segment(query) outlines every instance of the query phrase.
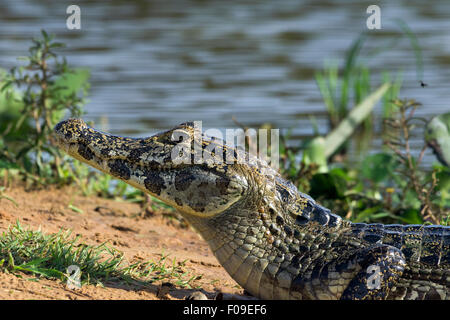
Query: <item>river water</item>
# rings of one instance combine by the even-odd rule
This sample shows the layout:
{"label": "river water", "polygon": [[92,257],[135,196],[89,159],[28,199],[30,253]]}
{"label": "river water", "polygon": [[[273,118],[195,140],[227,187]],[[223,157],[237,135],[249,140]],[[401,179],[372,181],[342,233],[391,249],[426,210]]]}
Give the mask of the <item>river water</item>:
{"label": "river water", "polygon": [[[143,136],[189,120],[202,120],[204,128],[229,128],[236,127],[232,117],[251,128],[269,122],[282,130],[292,129],[292,137],[298,141],[314,133],[310,118],[314,115],[321,133],[329,131],[324,104],[314,78],[314,72],[323,68],[325,61],[334,61],[342,66],[346,51],[361,32],[366,31],[367,7],[376,3],[381,9],[381,30],[371,30],[361,57],[365,59],[364,50],[384,47],[400,34],[399,27],[393,20],[399,18],[406,22],[419,40],[423,57],[423,75],[418,71],[415,54],[407,37],[398,38],[394,45],[366,61],[371,70],[374,89],[379,83],[382,70],[394,73],[401,71],[404,79],[401,96],[415,99],[424,105],[417,114],[427,117],[450,110],[450,1],[339,1],[335,0],[303,1],[286,0],[268,1],[163,0],[155,1],[76,1],[81,10],[81,30],[68,30],[66,26],[66,8],[72,3],[64,1],[32,0],[0,0],[0,66],[5,69],[18,64],[17,56],[25,55],[31,38],[39,35],[40,29],[55,34],[58,41],[64,42],[68,47],[62,51],[71,65],[91,68],[91,89],[84,119],[98,121],[103,117],[108,118],[108,130],[113,133],[131,136]],[[377,150],[382,142],[375,138],[372,150]],[[420,79],[429,85],[423,88],[419,84]],[[420,145],[422,137],[416,136],[416,144]]]}

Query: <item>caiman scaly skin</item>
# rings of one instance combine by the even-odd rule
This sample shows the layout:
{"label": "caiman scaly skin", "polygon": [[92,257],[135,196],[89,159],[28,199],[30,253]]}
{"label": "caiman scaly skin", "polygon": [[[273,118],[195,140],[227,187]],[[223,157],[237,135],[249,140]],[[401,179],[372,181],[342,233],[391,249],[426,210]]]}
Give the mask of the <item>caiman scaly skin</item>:
{"label": "caiman scaly skin", "polygon": [[[235,280],[252,295],[264,299],[450,299],[450,227],[430,225],[391,225],[351,223],[332,213],[301,192],[290,182],[285,180],[262,161],[224,145],[220,140],[202,136],[200,141],[192,123],[183,124],[171,130],[143,139],[125,138],[106,134],[88,127],[82,120],[70,119],[57,124],[55,134],[58,145],[70,155],[137,188],[158,198],[177,209],[205,239],[220,263]],[[199,150],[222,161],[197,162],[194,150]],[[237,161],[242,154],[252,161]]]}

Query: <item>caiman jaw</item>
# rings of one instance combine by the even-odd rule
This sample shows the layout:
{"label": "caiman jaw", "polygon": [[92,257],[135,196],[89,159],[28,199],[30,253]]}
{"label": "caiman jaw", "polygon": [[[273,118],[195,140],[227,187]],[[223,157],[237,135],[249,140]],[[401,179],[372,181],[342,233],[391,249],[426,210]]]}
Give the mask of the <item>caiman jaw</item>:
{"label": "caiman jaw", "polygon": [[188,124],[184,124],[174,129],[146,138],[137,139],[120,137],[102,133],[87,126],[81,119],[70,119],[61,122],[55,126],[56,144],[71,156],[93,167],[122,180],[135,187],[158,198],[177,209],[182,213],[203,217],[209,217],[219,214],[228,208],[241,198],[247,186],[246,179],[237,173],[232,172],[234,168],[222,166],[209,166],[205,164],[177,164],[172,161],[172,154],[179,141],[174,141],[174,131],[178,130],[177,138],[180,132],[187,138],[193,135],[192,127]]}

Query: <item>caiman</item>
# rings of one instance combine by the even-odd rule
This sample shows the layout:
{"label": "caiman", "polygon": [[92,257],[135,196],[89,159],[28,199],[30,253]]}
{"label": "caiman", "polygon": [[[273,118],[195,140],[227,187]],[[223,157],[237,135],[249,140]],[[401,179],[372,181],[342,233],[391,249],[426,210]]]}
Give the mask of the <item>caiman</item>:
{"label": "caiman", "polygon": [[[264,161],[244,154],[249,161],[237,161],[242,151],[225,145],[221,140],[207,137],[200,132],[200,140],[192,123],[184,123],[175,128],[147,138],[126,138],[103,133],[87,126],[82,120],[70,119],[57,124],[54,130],[58,146],[73,157],[91,166],[126,182],[176,208],[182,215],[203,237],[220,263],[235,281],[254,297],[267,299],[450,299],[450,227],[433,225],[367,224],[347,221],[319,204],[309,196],[298,191],[292,183],[284,179]],[[211,151],[209,161],[197,161],[194,150]],[[218,157],[225,161],[216,161]]]}

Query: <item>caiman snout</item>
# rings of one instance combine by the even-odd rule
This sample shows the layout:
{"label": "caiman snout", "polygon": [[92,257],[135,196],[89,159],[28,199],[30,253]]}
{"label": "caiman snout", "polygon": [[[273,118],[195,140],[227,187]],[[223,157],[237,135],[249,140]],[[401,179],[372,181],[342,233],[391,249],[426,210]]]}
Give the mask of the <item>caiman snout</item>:
{"label": "caiman snout", "polygon": [[222,213],[241,199],[248,186],[246,177],[240,174],[232,165],[228,166],[220,164],[214,166],[205,164],[187,163],[181,163],[173,161],[173,157],[178,157],[180,150],[188,154],[187,160],[193,159],[193,150],[189,148],[190,143],[184,145],[187,150],[181,148],[172,138],[174,130],[184,128],[183,132],[187,137],[192,130],[187,124],[172,130],[160,133],[148,138],[128,138],[107,134],[88,127],[84,121],[77,119],[69,119],[56,125],[54,130],[58,146],[71,156],[146,192],[175,207],[185,214],[202,217],[209,217]]}
{"label": "caiman snout", "polygon": [[83,133],[88,127],[84,121],[80,119],[68,119],[58,123],[53,130],[56,134],[57,138],[62,139],[67,143],[71,143],[78,142]]}

